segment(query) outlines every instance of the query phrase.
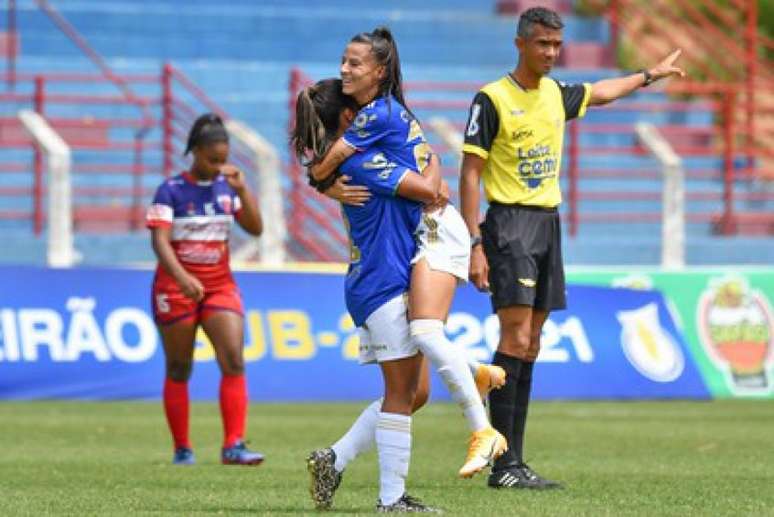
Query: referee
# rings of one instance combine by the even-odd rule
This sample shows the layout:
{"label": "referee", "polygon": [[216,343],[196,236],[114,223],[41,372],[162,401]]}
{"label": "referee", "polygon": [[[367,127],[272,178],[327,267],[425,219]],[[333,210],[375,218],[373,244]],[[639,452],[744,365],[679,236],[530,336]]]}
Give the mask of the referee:
{"label": "referee", "polygon": [[[681,51],[675,51],[655,67],[623,77],[575,85],[567,85],[547,77],[561,50],[563,24],[557,12],[541,7],[527,9],[520,17],[515,42],[519,56],[516,68],[502,78],[483,87],[473,100],[465,133],[460,189],[463,215],[471,235],[470,278],[479,290],[491,292],[492,305],[501,325],[501,335],[493,363],[507,370],[506,382],[502,389],[492,391],[489,396],[492,425],[509,441],[509,451],[495,463],[487,484],[494,488],[559,488],[560,484],[538,476],[523,460],[523,445],[534,363],[539,353],[541,330],[551,310],[565,309],[565,283],[561,250],[560,218],[557,209],[561,201],[559,178],[565,121],[584,115],[587,107],[609,103],[653,82],[671,76],[684,76],[683,70],[673,65]],[[484,222],[479,226],[480,187],[481,180],[489,206]]]}

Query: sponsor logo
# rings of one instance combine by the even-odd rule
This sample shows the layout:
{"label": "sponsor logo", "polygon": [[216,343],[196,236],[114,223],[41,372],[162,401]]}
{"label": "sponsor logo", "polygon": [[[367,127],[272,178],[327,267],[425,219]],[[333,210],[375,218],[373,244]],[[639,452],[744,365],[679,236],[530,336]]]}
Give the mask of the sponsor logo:
{"label": "sponsor logo", "polygon": [[616,316],[622,326],[621,337],[621,345],[625,356],[636,370],[645,377],[656,382],[670,382],[675,380],[683,373],[685,362],[682,351],[671,335],[659,323],[658,306],[653,302],[638,309],[627,311],[618,311]]}
{"label": "sponsor logo", "polygon": [[439,223],[429,214],[423,214],[422,221],[423,225],[419,229],[419,236],[425,236],[426,243],[431,244],[438,242],[439,238]]}
{"label": "sponsor logo", "polygon": [[518,170],[521,180],[526,183],[529,188],[535,188],[540,187],[544,179],[555,177],[559,171],[557,170],[558,158],[552,152],[550,147],[545,145],[539,145],[526,149],[520,147],[517,151],[517,160],[519,161]]}
{"label": "sponsor logo", "polygon": [[708,286],[699,298],[697,310],[697,325],[700,343],[715,366],[724,373],[727,385],[734,394],[767,394],[774,391],[770,370],[774,363],[774,316],[769,302],[764,293],[750,287],[744,278],[732,276],[711,279]]}
{"label": "sponsor logo", "polygon": [[536,283],[536,281],[532,279],[528,278],[519,278],[518,281],[521,285],[528,287],[535,287]]}
{"label": "sponsor logo", "polygon": [[650,290],[654,288],[652,279],[649,276],[640,274],[631,274],[626,276],[614,278],[611,283],[612,287],[633,289],[640,290]]}
{"label": "sponsor logo", "polygon": [[367,170],[378,170],[378,177],[383,180],[386,180],[397,166],[397,164],[389,161],[383,153],[377,153],[372,157],[370,161],[363,163],[363,168]]}
{"label": "sponsor logo", "polygon": [[525,129],[520,129],[512,133],[512,139],[517,142],[526,138],[532,137],[534,135],[534,131],[528,128],[523,128]]}
{"label": "sponsor logo", "polygon": [[232,201],[231,196],[227,195],[218,195],[217,198],[217,202],[225,214],[232,214]]}
{"label": "sponsor logo", "polygon": [[215,246],[211,246],[207,243],[195,242],[182,242],[177,248],[177,255],[180,261],[193,264],[206,264],[213,265],[220,262],[224,254],[225,246],[221,243]]}

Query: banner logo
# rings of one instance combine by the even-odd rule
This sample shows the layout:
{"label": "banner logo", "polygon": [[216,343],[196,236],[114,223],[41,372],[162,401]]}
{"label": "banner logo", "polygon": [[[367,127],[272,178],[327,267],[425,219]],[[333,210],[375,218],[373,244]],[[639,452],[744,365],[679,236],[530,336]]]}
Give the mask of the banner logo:
{"label": "banner logo", "polygon": [[767,394],[773,391],[770,367],[774,366],[774,343],[772,337],[774,329],[774,317],[766,296],[761,292],[750,287],[746,280],[740,277],[728,276],[710,280],[709,286],[700,297],[697,310],[697,327],[701,344],[715,366],[725,373],[727,385],[734,394]]}
{"label": "banner logo", "polygon": [[641,308],[629,311],[618,311],[616,316],[622,326],[621,337],[621,343],[625,356],[636,370],[645,377],[656,382],[672,382],[682,374],[685,365],[685,361],[682,351],[671,335],[660,326],[658,314],[658,306],[654,303],[649,303]]}

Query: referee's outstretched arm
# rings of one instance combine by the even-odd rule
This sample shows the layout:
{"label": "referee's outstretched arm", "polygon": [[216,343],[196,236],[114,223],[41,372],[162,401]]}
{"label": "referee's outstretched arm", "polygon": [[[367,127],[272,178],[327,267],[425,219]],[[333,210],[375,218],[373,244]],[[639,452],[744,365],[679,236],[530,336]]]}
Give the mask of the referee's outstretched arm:
{"label": "referee's outstretched arm", "polygon": [[667,77],[676,76],[684,77],[685,73],[682,69],[674,65],[682,51],[678,48],[654,67],[649,69],[644,69],[633,74],[618,78],[601,80],[592,84],[589,105],[603,105],[628,95],[637,89]]}

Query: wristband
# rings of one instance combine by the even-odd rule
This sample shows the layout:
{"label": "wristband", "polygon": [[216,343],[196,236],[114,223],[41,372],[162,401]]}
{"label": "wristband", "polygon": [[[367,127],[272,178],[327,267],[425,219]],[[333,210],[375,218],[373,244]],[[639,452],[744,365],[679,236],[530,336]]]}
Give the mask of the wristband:
{"label": "wristband", "polygon": [[471,237],[471,249],[481,244],[482,244],[482,238],[479,234],[478,236],[475,236]]}
{"label": "wristband", "polygon": [[653,83],[655,79],[650,72],[646,69],[642,69],[638,71],[644,75],[644,81],[642,87],[646,87]]}
{"label": "wristband", "polygon": [[323,193],[333,186],[333,185],[341,175],[341,174],[338,170],[333,173],[324,179],[317,182],[316,188],[319,193]]}

